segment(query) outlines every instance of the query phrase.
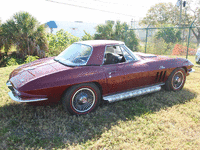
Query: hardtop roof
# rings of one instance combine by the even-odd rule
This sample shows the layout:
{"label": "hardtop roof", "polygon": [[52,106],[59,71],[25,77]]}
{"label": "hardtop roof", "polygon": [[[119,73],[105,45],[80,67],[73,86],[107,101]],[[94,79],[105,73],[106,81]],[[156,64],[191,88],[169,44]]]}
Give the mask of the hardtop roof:
{"label": "hardtop roof", "polygon": [[78,42],[75,43],[87,44],[85,45],[96,46],[100,46],[103,45],[101,46],[106,45],[118,45],[123,44],[125,43],[121,41],[109,40],[90,40],[86,41],[82,41]]}

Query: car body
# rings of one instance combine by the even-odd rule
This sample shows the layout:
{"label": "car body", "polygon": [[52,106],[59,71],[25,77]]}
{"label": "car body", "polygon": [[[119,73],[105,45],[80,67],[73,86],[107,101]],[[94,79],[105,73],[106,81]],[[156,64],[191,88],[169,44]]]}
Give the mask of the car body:
{"label": "car body", "polygon": [[11,90],[8,95],[14,100],[19,102],[42,103],[52,103],[62,101],[64,108],[72,114],[85,114],[97,108],[99,103],[104,100],[109,102],[113,102],[125,99],[144,94],[155,92],[160,90],[162,85],[168,90],[178,91],[178,90],[182,89],[187,75],[193,71],[193,65],[189,60],[181,58],[171,58],[164,56],[158,56],[151,54],[146,54],[138,52],[132,52],[122,41],[102,40],[93,40],[89,41],[83,41],[74,43],[64,51],[56,57],[45,58],[37,60],[28,64],[23,65],[11,72],[7,85]]}
{"label": "car body", "polygon": [[200,46],[197,50],[195,58],[196,63],[200,63]]}

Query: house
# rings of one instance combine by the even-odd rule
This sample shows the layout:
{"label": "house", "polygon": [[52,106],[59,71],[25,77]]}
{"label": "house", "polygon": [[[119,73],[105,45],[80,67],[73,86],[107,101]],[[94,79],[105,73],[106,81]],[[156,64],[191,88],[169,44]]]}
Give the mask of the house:
{"label": "house", "polygon": [[[96,32],[96,26],[100,24],[98,23],[91,23],[80,21],[76,21],[72,22],[68,21],[49,21],[50,22],[46,23],[47,25],[47,31],[48,33],[52,33],[54,34],[58,31],[62,29],[63,29],[73,35],[80,38],[85,35],[84,31],[85,31],[91,35],[94,35]],[[146,30],[138,29],[139,30],[134,30],[136,34],[139,39],[144,40],[146,39]],[[132,24],[131,25],[132,29],[139,28],[140,28],[139,23],[135,21],[130,23]],[[149,28],[148,32],[148,36],[152,36],[154,32],[154,30],[150,30]],[[106,20],[105,24],[107,22]],[[113,20],[108,20],[111,21]]]}
{"label": "house", "polygon": [[56,21],[50,21],[46,23],[45,26],[48,33],[52,33],[54,28],[57,28],[57,26],[55,22]]}
{"label": "house", "polygon": [[[48,28],[53,27],[51,28],[55,30],[52,30],[53,35],[54,34],[58,31],[62,29],[63,29],[73,35],[80,38],[85,35],[84,31],[85,31],[90,34],[93,35],[96,33],[96,29],[95,29],[98,24],[99,23],[90,23],[79,21],[72,22],[66,21],[55,21],[55,24],[52,23],[49,27],[49,24],[48,26],[49,22],[47,23],[48,27]],[[50,33],[51,30],[47,31]]]}

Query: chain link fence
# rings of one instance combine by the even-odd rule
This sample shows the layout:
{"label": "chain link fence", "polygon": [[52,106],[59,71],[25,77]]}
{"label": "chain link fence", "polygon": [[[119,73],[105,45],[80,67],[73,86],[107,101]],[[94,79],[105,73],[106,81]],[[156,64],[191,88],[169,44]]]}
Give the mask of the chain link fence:
{"label": "chain link fence", "polygon": [[193,27],[192,24],[190,26],[180,27],[169,27],[155,28],[150,26],[150,25],[146,28],[142,28],[128,29],[130,30],[134,30],[139,40],[139,50],[140,52],[156,54],[161,55],[179,55],[184,56],[188,59],[188,55],[195,55],[198,47],[198,41],[194,34],[192,30],[196,32],[198,27]]}

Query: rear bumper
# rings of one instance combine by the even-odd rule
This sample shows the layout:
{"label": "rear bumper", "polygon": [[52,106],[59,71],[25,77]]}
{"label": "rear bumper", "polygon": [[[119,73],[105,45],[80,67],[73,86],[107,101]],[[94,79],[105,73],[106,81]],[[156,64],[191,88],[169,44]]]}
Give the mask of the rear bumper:
{"label": "rear bumper", "polygon": [[12,85],[8,80],[6,84],[11,91],[9,92],[8,93],[8,94],[12,100],[19,102],[34,102],[48,100],[48,98],[23,98],[18,95],[17,94],[12,86]]}

